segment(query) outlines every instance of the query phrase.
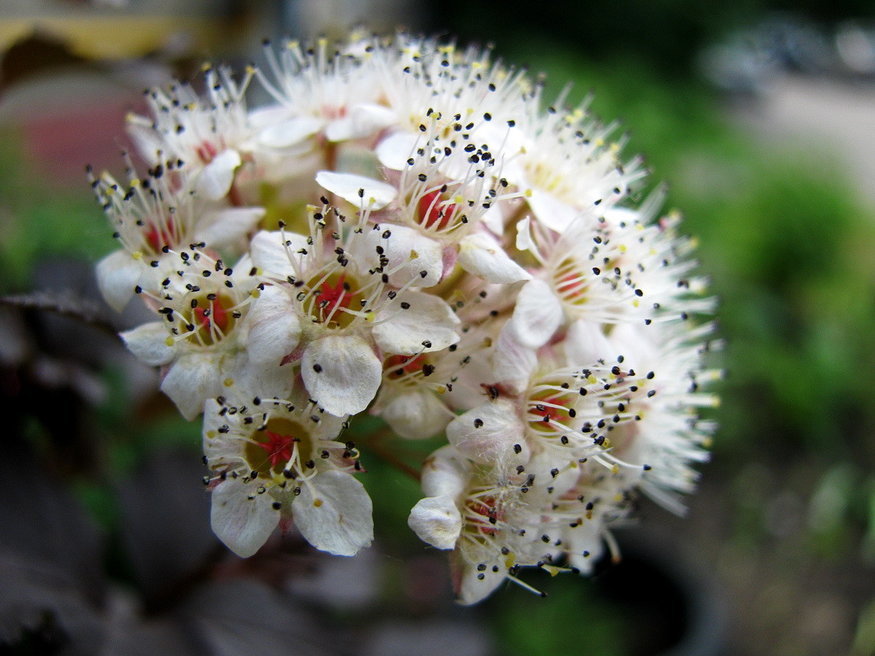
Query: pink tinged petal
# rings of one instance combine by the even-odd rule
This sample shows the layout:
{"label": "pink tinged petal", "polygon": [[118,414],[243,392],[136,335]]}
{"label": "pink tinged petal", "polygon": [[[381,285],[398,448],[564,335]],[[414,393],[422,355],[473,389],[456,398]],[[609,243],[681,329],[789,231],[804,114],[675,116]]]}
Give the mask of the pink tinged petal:
{"label": "pink tinged petal", "polygon": [[527,199],[529,205],[537,220],[544,226],[561,233],[571,224],[580,212],[578,209],[560,200],[553,195],[533,188]]}
{"label": "pink tinged petal", "polygon": [[533,279],[525,284],[521,290],[511,320],[511,327],[515,338],[520,344],[533,348],[537,348],[547,343],[561,324],[563,319],[563,310],[560,302],[553,292],[549,284],[539,279]]}
{"label": "pink tinged petal", "polygon": [[134,259],[127,250],[118,250],[104,257],[97,265],[96,275],[99,288],[105,300],[114,310],[121,312],[134,294],[134,290],[140,279],[143,269],[141,262]]}
{"label": "pink tinged petal", "polygon": [[178,359],[170,368],[161,383],[161,389],[176,405],[182,415],[188,420],[192,420],[200,414],[207,399],[218,397],[224,390],[222,374],[219,370],[218,362],[215,356],[207,354],[189,354]]}
{"label": "pink tinged petal", "polygon": [[124,332],[120,335],[127,347],[135,357],[146,364],[152,366],[162,366],[171,362],[176,355],[177,350],[174,343],[168,344],[169,333],[164,322],[149,322],[129,331]]}
{"label": "pink tinged petal", "polygon": [[274,499],[266,493],[257,494],[258,483],[243,484],[239,479],[229,478],[217,486],[212,492],[211,521],[212,528],[217,537],[238,556],[246,558],[253,555],[267,540],[279,522],[280,514],[279,510],[273,508]]}
{"label": "pink tinged petal", "polygon": [[315,180],[321,187],[345,200],[357,208],[376,210],[382,209],[394,200],[397,194],[396,188],[389,184],[370,178],[354,174],[328,171],[321,171],[316,174]]}
{"label": "pink tinged petal", "polygon": [[397,294],[394,301],[378,313],[373,331],[374,338],[380,348],[391,354],[411,355],[443,349],[460,340],[457,331],[460,321],[447,303],[438,297],[420,292],[409,291]]}
{"label": "pink tinged petal", "polygon": [[351,415],[364,411],[377,393],[382,379],[382,366],[372,347],[358,336],[327,336],[308,344],[302,356],[301,371],[305,386],[311,397],[328,412],[336,416]]}
{"label": "pink tinged petal", "polygon": [[516,393],[521,393],[528,386],[531,375],[537,365],[537,355],[535,350],[519,343],[515,336],[510,324],[505,324],[500,333],[493,356],[493,373],[496,381],[507,386]]}
{"label": "pink tinged petal", "polygon": [[366,137],[371,135],[379,130],[389,126],[397,121],[397,116],[395,112],[381,105],[363,103],[350,107],[345,117],[329,123],[325,131],[326,138],[330,141],[341,141]]}
{"label": "pink tinged petal", "polygon": [[253,238],[250,245],[250,252],[253,264],[264,272],[283,278],[296,273],[292,265],[290,257],[298,257],[297,250],[307,247],[306,237],[293,233],[284,233],[277,231],[260,231]]}
{"label": "pink tinged petal", "polygon": [[[375,247],[381,246],[388,261],[389,283],[397,288],[409,284],[414,287],[431,287],[440,281],[444,271],[443,258],[443,248],[439,242],[423,235],[418,230],[406,226],[381,224],[381,230],[375,230],[368,233],[367,241],[372,253]],[[388,238],[381,237],[387,231],[391,234]]]}
{"label": "pink tinged petal", "polygon": [[459,244],[459,255],[458,262],[464,270],[492,283],[502,283],[507,284],[531,279],[531,275],[524,269],[511,259],[496,240],[484,232],[479,232],[464,237]]}
{"label": "pink tinged petal", "polygon": [[511,462],[526,462],[529,457],[529,449],[524,436],[524,426],[517,414],[514,404],[507,400],[501,399],[481,405],[456,417],[446,428],[447,440],[461,453],[476,462],[484,464],[503,464]]}
{"label": "pink tinged petal", "polygon": [[421,485],[424,494],[429,497],[446,496],[456,498],[465,490],[470,476],[471,463],[455,449],[448,444],[434,451],[424,463],[421,476]]}
{"label": "pink tinged petal", "polygon": [[228,192],[233,182],[236,169],[241,165],[241,159],[239,153],[231,148],[220,153],[205,166],[197,180],[196,189],[199,195],[209,200],[217,200],[223,198]]}
{"label": "pink tinged petal", "polygon": [[422,498],[413,508],[408,518],[408,525],[421,540],[438,549],[446,550],[453,549],[460,535],[462,527],[462,520],[461,515],[453,499],[447,496]]}
{"label": "pink tinged petal", "polygon": [[314,135],[322,129],[324,122],[313,117],[299,117],[267,126],[260,130],[256,137],[257,143],[263,147],[281,149],[297,145]]}
{"label": "pink tinged petal", "polygon": [[202,241],[212,248],[223,248],[233,245],[243,239],[254,228],[264,215],[265,209],[256,207],[237,207],[220,210],[206,215],[197,228],[194,235],[194,241]]}
{"label": "pink tinged petal", "polygon": [[389,425],[395,433],[401,437],[409,439],[423,439],[436,435],[444,429],[452,417],[451,413],[431,390],[421,389],[406,393],[394,395],[379,414]]}
{"label": "pink tinged petal", "polygon": [[612,359],[623,352],[615,349],[604,335],[600,325],[590,321],[578,320],[571,324],[563,344],[565,348],[566,362],[569,366],[576,367],[590,366],[600,359]]}
{"label": "pink tinged petal", "polygon": [[381,164],[388,169],[400,171],[408,166],[407,161],[414,153],[418,143],[418,136],[414,134],[406,132],[395,132],[384,139],[376,146],[376,155]]}
{"label": "pink tinged petal", "polygon": [[302,535],[309,543],[318,549],[336,555],[353,556],[362,548],[370,546],[373,539],[372,503],[363,485],[350,474],[334,470],[330,470],[319,474],[301,486],[301,492],[292,505],[292,512],[295,524]]}
{"label": "pink tinged petal", "polygon": [[256,365],[279,366],[285,356],[292,352],[298,344],[301,333],[301,325],[292,300],[284,287],[266,286],[251,306],[246,318],[248,326],[248,335],[246,341],[247,351],[251,362]]}

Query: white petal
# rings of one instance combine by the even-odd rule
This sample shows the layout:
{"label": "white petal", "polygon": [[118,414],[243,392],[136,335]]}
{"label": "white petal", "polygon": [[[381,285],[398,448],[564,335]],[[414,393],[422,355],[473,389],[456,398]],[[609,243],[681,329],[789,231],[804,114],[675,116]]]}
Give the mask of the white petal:
{"label": "white petal", "polygon": [[314,117],[302,116],[277,123],[266,127],[259,132],[256,138],[260,146],[281,149],[296,145],[317,133],[322,127],[324,122]]}
{"label": "white petal", "polygon": [[161,389],[176,405],[183,417],[192,421],[203,409],[206,399],[218,397],[222,392],[223,383],[222,374],[218,369],[217,357],[205,354],[189,354],[178,359],[170,368],[161,383]]}
{"label": "white petal", "polygon": [[253,238],[250,245],[250,252],[253,264],[264,272],[283,278],[296,274],[290,258],[302,257],[297,252],[302,248],[307,248],[306,237],[295,233],[282,233],[278,231],[260,231]]}
{"label": "white petal", "polygon": [[326,128],[325,135],[329,141],[341,141],[366,137],[396,122],[397,116],[395,112],[384,106],[373,104],[359,104],[349,108],[346,117],[330,122]]}
{"label": "white petal", "polygon": [[531,234],[531,218],[528,216],[517,222],[516,248],[521,251],[525,251],[529,250],[535,253],[538,252],[537,246],[534,241]]}
{"label": "white petal", "polygon": [[514,336],[519,343],[530,348],[537,348],[546,344],[561,324],[563,319],[563,311],[560,301],[554,294],[550,286],[544,280],[534,279],[525,284],[521,290],[511,320],[511,327],[514,332]]}
{"label": "white petal", "polygon": [[422,490],[426,496],[449,496],[455,498],[465,490],[470,476],[471,463],[453,447],[448,444],[434,451],[424,462],[421,477]]}
{"label": "white petal", "polygon": [[459,256],[458,261],[463,269],[492,283],[511,283],[531,279],[531,275],[510,258],[498,242],[483,231],[465,236],[459,243]]}
{"label": "white petal", "polygon": [[[495,557],[491,561],[482,563],[486,566],[481,572],[466,560],[460,549],[456,549],[451,555],[450,559],[452,580],[458,603],[465,605],[470,605],[480,602],[490,594],[505,580],[507,573],[507,566]],[[498,570],[493,572],[493,566],[497,566]]]}
{"label": "white petal", "polygon": [[482,215],[481,220],[490,232],[496,235],[501,235],[504,231],[504,223],[505,219],[503,207],[497,203],[493,203],[486,212]]}
{"label": "white petal", "polygon": [[272,508],[273,498],[267,494],[256,494],[257,483],[245,484],[238,479],[229,478],[217,486],[212,492],[211,523],[213,531],[222,542],[237,555],[246,558],[257,552],[270,536],[279,521],[279,511]]}
{"label": "white petal", "polygon": [[515,392],[520,393],[528,386],[531,375],[537,365],[537,355],[535,350],[519,343],[515,336],[515,332],[511,329],[510,324],[505,324],[500,333],[493,357],[493,372],[496,381],[507,385]]}
{"label": "white petal", "polygon": [[572,223],[580,211],[576,208],[560,200],[553,195],[534,188],[527,199],[528,203],[538,221],[546,227],[561,233]]}
{"label": "white petal", "polygon": [[151,366],[160,366],[170,363],[174,358],[176,354],[175,344],[166,342],[170,336],[164,322],[157,321],[147,323],[129,331],[124,332],[120,335],[128,349],[141,361]]}
{"label": "white petal", "polygon": [[511,462],[527,462],[529,455],[529,450],[524,437],[524,427],[517,414],[514,404],[504,399],[498,399],[468,411],[457,417],[447,426],[446,433],[448,441],[461,453],[476,462],[487,464],[503,464]]}
{"label": "white petal", "polygon": [[612,359],[622,352],[615,349],[604,335],[600,325],[590,321],[578,320],[571,324],[563,344],[565,348],[567,365],[574,367],[581,367],[590,366],[600,359]]}
{"label": "white petal", "polygon": [[300,338],[301,326],[291,298],[286,289],[275,285],[271,285],[264,288],[257,299],[252,303],[246,318],[248,333],[246,342],[249,358],[255,365],[270,365],[279,366],[284,357],[296,347]]}
{"label": "white petal", "polygon": [[402,170],[408,166],[407,161],[414,153],[418,142],[418,135],[407,132],[395,132],[384,139],[379,143],[376,149],[376,154],[381,164],[385,167],[392,170]]}
{"label": "white petal", "polygon": [[241,160],[239,153],[232,149],[227,149],[219,154],[208,164],[204,168],[198,178],[196,188],[199,195],[210,200],[217,200],[223,198],[229,191],[234,178],[236,168],[240,166]]}
{"label": "white petal", "polygon": [[221,210],[205,216],[203,221],[199,224],[194,236],[194,241],[203,241],[211,248],[223,248],[233,245],[247,235],[257,224],[264,215],[265,209],[256,207],[235,207]]}
{"label": "white petal", "polygon": [[458,341],[459,337],[456,330],[461,322],[447,303],[438,297],[421,292],[408,291],[402,293],[398,293],[394,301],[378,313],[373,331],[373,336],[380,348],[389,353],[405,355],[412,355],[424,352],[441,350]]}
{"label": "white petal", "polygon": [[326,190],[335,194],[358,208],[378,210],[383,208],[393,201],[397,193],[396,188],[389,184],[371,178],[349,173],[341,173],[329,171],[319,171],[315,178],[317,183]]}
{"label": "white petal", "polygon": [[[411,287],[429,287],[439,283],[444,270],[443,257],[443,248],[439,242],[427,237],[414,228],[398,225],[381,224],[379,229],[370,231],[365,241],[369,256],[374,252],[374,248],[378,246],[382,247],[383,253],[388,259],[389,281],[391,285],[399,288],[413,281]],[[388,231],[389,237],[382,237]]]}
{"label": "white petal", "polygon": [[409,439],[423,439],[436,435],[444,429],[453,416],[444,405],[429,389],[419,389],[401,394],[396,393],[379,413],[397,435]]}
{"label": "white petal", "polygon": [[335,555],[353,556],[362,548],[369,546],[373,539],[372,503],[363,485],[350,474],[332,470],[320,474],[301,486],[301,492],[292,505],[292,514],[297,527],[305,539],[316,548]]}
{"label": "white petal", "polygon": [[452,498],[446,496],[422,498],[413,508],[408,518],[408,525],[421,540],[439,549],[446,550],[453,549],[461,533],[462,523],[461,515]]}
{"label": "white petal", "polygon": [[370,345],[357,336],[326,336],[307,345],[302,358],[301,371],[305,386],[312,398],[329,413],[336,416],[353,415],[365,410],[378,391],[382,377],[382,365]]}
{"label": "white petal", "polygon": [[104,298],[111,307],[119,312],[123,310],[132,296],[143,270],[142,264],[133,258],[127,250],[118,250],[104,257],[97,265],[96,275],[99,288]]}

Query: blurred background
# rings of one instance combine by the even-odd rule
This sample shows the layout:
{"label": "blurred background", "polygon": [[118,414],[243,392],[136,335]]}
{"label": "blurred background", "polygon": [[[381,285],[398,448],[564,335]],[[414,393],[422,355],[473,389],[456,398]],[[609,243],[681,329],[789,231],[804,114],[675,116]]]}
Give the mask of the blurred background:
{"label": "blurred background", "polygon": [[[685,0],[588,2],[344,0],[1,0],[0,17],[0,402],[3,420],[0,466],[0,654],[453,654],[457,656],[585,654],[589,656],[875,654],[875,197],[875,10],[868,0],[750,0],[717,4]],[[141,90],[176,76],[192,80],[205,58],[238,64],[259,60],[262,37],[344,36],[354,24],[390,34],[398,26],[494,47],[495,57],[546,74],[549,99],[571,81],[570,104],[592,95],[591,109],[629,135],[626,154],[643,153],[655,183],[669,183],[668,207],[680,209],[721,302],[720,331],[727,344],[718,364],[727,370],[713,456],[683,519],[642,501],[637,524],[616,531],[625,559],[587,579],[530,575],[526,579],[551,595],[546,601],[510,585],[474,609],[453,605],[443,556],[423,547],[406,528],[406,514],[419,495],[416,484],[371,456],[364,481],[376,502],[377,543],[355,559],[327,558],[292,538],[275,540],[248,562],[230,555],[210,534],[197,424],[187,424],[157,391],[157,375],[128,356],[112,332],[143,320],[134,304],[120,317],[96,302],[93,263],[116,246],[82,173],[86,163],[121,174],[125,113],[142,109]],[[414,463],[430,446],[405,444]]]}

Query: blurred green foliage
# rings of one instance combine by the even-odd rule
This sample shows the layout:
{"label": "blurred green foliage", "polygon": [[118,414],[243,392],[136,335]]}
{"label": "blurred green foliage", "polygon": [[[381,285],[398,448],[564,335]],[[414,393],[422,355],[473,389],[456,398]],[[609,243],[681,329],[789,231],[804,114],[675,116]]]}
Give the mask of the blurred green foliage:
{"label": "blurred green foliage", "polygon": [[102,218],[100,209],[89,192],[84,172],[81,189],[69,189],[42,179],[29,159],[17,133],[10,127],[0,128],[0,291],[7,292],[27,289],[34,264],[38,259],[58,255],[80,257],[85,260],[95,260],[112,249],[114,245],[107,222]]}

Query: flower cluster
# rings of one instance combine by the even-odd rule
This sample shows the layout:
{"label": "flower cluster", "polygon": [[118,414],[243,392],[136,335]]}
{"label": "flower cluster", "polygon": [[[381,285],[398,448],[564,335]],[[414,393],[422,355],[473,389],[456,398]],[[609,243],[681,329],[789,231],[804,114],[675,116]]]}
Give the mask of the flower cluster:
{"label": "flower cluster", "polygon": [[[454,586],[461,603],[475,603],[526,566],[588,572],[639,489],[675,511],[697,477],[691,465],[703,460],[713,427],[697,411],[716,402],[703,386],[716,376],[707,366],[713,304],[691,258],[694,243],[677,234],[678,216],[659,216],[659,191],[636,203],[646,171],[638,159],[623,160],[613,132],[582,108],[544,108],[541,87],[519,71],[489,61],[488,53],[400,34],[390,39],[356,36],[332,50],[323,40],[306,49],[294,41],[266,49],[266,64],[236,79],[227,69],[204,68],[202,92],[182,83],[147,93],[149,116],[130,116],[129,129],[147,173],[138,175],[131,161],[124,182],[102,173],[91,181],[122,246],[98,264],[99,283],[107,302],[120,309],[136,294],[154,311],[156,319],[121,335],[140,360],[162,369],[161,387],[188,420],[203,415],[203,445],[212,500],[212,527],[227,547],[243,557],[255,554],[275,529],[295,527],[314,548],[349,556],[372,542],[371,501],[360,479],[359,447],[341,436],[359,413],[379,416],[397,436],[410,440],[446,436],[421,467],[422,498],[410,511],[409,526],[425,543],[450,552]],[[248,107],[246,93],[257,85],[268,104]]]}

